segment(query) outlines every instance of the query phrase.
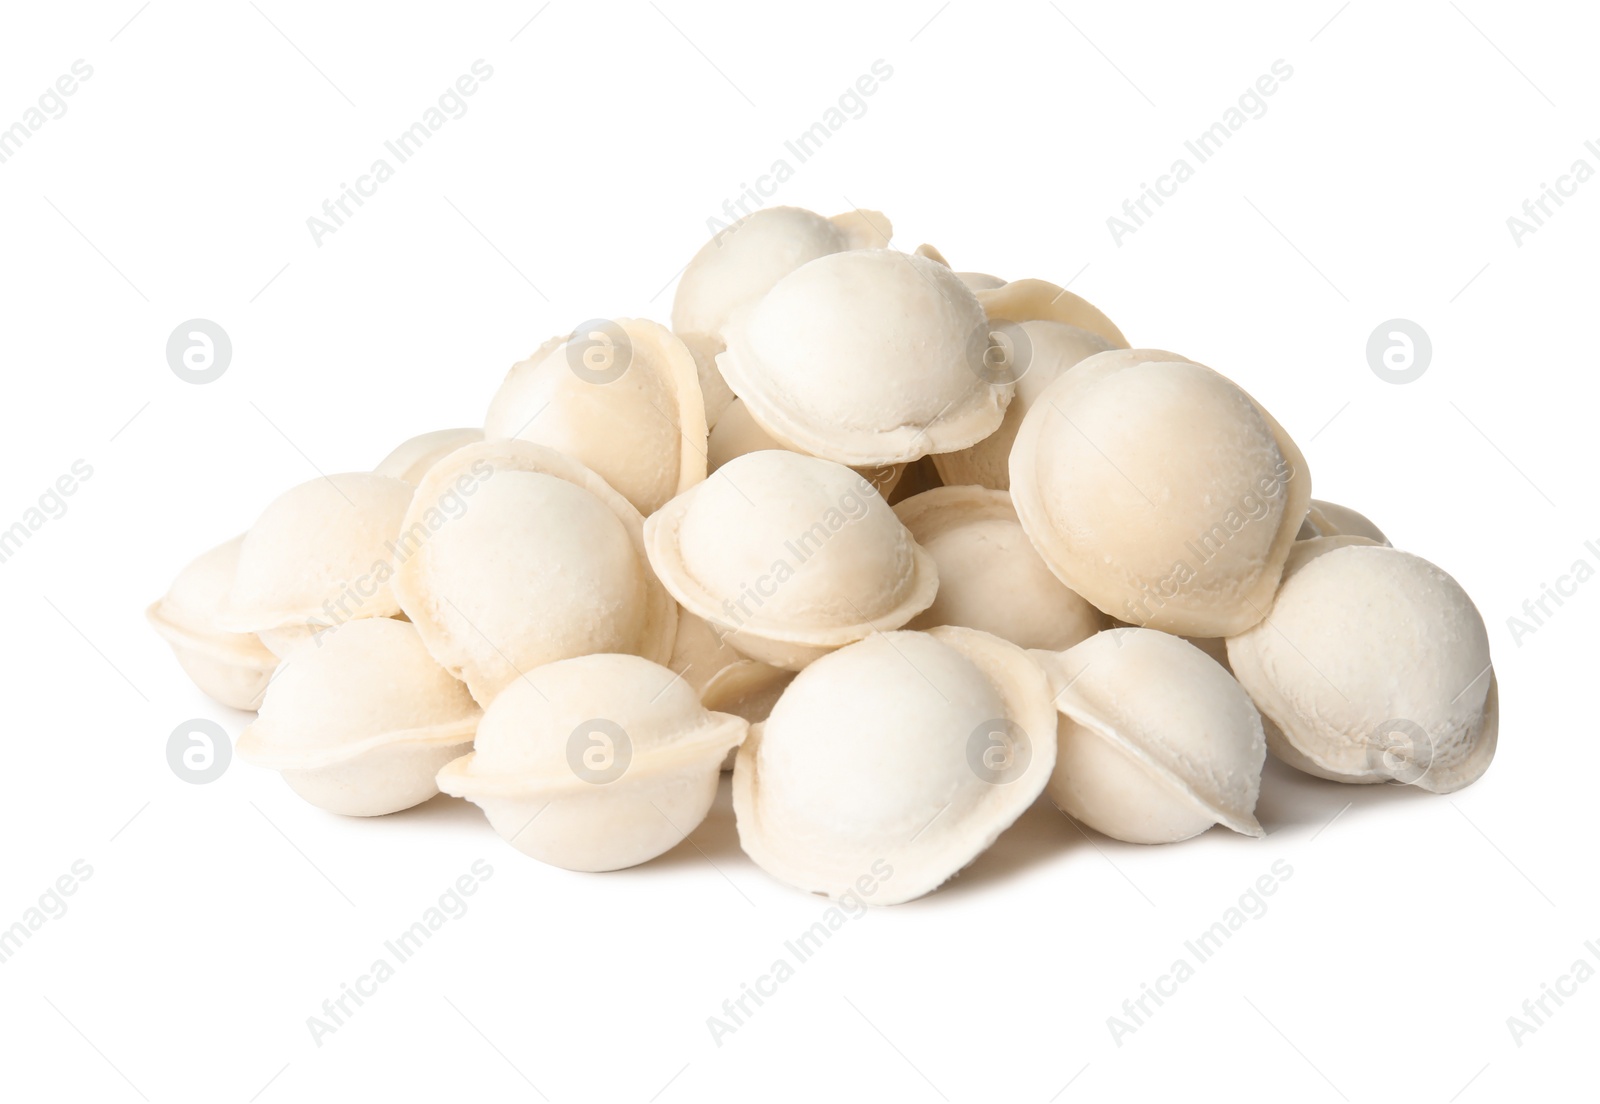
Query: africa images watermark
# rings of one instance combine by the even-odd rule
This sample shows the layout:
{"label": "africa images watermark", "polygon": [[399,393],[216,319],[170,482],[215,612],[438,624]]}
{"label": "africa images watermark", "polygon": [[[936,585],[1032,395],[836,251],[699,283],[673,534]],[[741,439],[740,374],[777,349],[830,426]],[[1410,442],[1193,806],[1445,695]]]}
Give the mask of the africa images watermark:
{"label": "africa images watermark", "polygon": [[6,163],[18,153],[26,142],[49,122],[63,117],[68,111],[67,98],[73,96],[94,74],[94,68],[82,58],[71,63],[69,72],[63,74],[37,98],[36,105],[25,109],[18,121],[0,130],[0,164]]}
{"label": "africa images watermark", "polygon": [[397,166],[407,162],[450,121],[462,118],[468,111],[467,99],[479,91],[482,83],[494,76],[494,69],[482,58],[471,63],[469,73],[463,74],[436,99],[436,106],[428,106],[419,119],[394,138],[384,142],[385,151],[394,158],[392,164],[388,156],[380,156],[373,161],[367,172],[357,177],[354,186],[340,182],[338,196],[323,201],[321,217],[313,215],[305,221],[315,244],[320,248],[324,238],[338,232],[354,214],[351,203],[358,209],[395,175]]}
{"label": "africa images watermark", "polygon": [[[1578,188],[1593,178],[1597,171],[1586,158],[1580,156],[1572,163],[1567,172],[1557,176],[1554,185],[1541,182],[1538,197],[1524,200],[1520,215],[1507,216],[1506,224],[1516,246],[1521,249],[1525,238],[1534,234],[1554,215],[1556,210],[1565,205],[1565,200],[1576,195]],[[1592,156],[1600,161],[1600,143],[1592,139],[1586,141],[1584,148]]]}
{"label": "africa images watermark", "polygon": [[775,159],[767,172],[758,176],[753,184],[741,183],[739,193],[723,202],[720,215],[710,215],[706,221],[707,230],[717,239],[741,219],[762,208],[795,173],[796,167],[808,161],[850,121],[860,119],[869,111],[868,101],[894,74],[894,68],[882,58],[873,61],[867,72],[862,74],[838,96],[834,105],[827,108],[819,119],[792,139],[784,141],[784,153]]}
{"label": "africa images watermark", "polygon": [[1153,585],[1140,581],[1141,598],[1136,601],[1131,598],[1124,600],[1125,620],[1144,625],[1153,615],[1152,607],[1159,609],[1180,594],[1185,586],[1198,577],[1198,570],[1222,552],[1236,535],[1252,523],[1259,522],[1270,515],[1273,503],[1283,498],[1288,484],[1296,475],[1287,457],[1280,457],[1277,466],[1270,474],[1261,477],[1254,490],[1247,491],[1211,526],[1185,542],[1184,549],[1190,558],[1176,559],[1168,573]]}
{"label": "africa images watermark", "polygon": [[767,570],[753,581],[741,584],[739,596],[723,601],[723,617],[713,626],[720,640],[738,631],[810,560],[839,532],[866,515],[871,498],[878,495],[872,483],[858,474],[855,487],[843,493],[812,525],[783,542],[782,551]]}
{"label": "africa images watermark", "polygon": [[9,962],[27,941],[49,921],[58,920],[67,914],[68,908],[65,898],[74,895],[82,884],[93,876],[94,869],[85,859],[78,859],[39,896],[36,903],[24,910],[20,919],[0,931],[0,965]]}
{"label": "africa images watermark", "polygon": [[69,468],[38,496],[36,503],[24,510],[19,519],[0,531],[0,563],[9,562],[32,537],[50,521],[58,520],[67,514],[69,506],[66,500],[77,492],[80,486],[94,475],[94,469],[88,462],[80,458],[72,462]]}
{"label": "africa images watermark", "polygon": [[1523,602],[1520,615],[1507,616],[1506,623],[1514,643],[1521,648],[1525,637],[1537,633],[1564,604],[1566,600],[1575,597],[1579,587],[1597,575],[1596,564],[1600,564],[1600,543],[1591,539],[1584,544],[1585,555],[1574,560],[1568,571],[1557,576],[1553,584],[1541,582],[1538,595]]}
{"label": "africa images watermark", "polygon": [[1157,977],[1153,983],[1142,981],[1139,995],[1124,1000],[1120,1015],[1107,1016],[1106,1024],[1114,1042],[1120,1049],[1125,1038],[1142,1028],[1164,1004],[1166,999],[1177,995],[1180,986],[1195,977],[1200,966],[1213,959],[1234,935],[1250,921],[1259,919],[1268,913],[1266,898],[1275,895],[1283,883],[1291,879],[1295,871],[1286,859],[1273,861],[1269,873],[1263,874],[1207,929],[1183,945],[1186,954],[1175,959],[1168,970]]}
{"label": "africa images watermark", "polygon": [[1167,172],[1157,177],[1153,185],[1141,182],[1139,194],[1124,201],[1120,215],[1110,215],[1105,223],[1119,249],[1124,239],[1143,227],[1159,208],[1196,174],[1196,167],[1212,159],[1249,121],[1262,119],[1268,111],[1267,99],[1278,92],[1282,84],[1292,78],[1295,69],[1285,60],[1281,58],[1272,62],[1267,73],[1263,74],[1237,98],[1236,105],[1228,107],[1219,119],[1193,139],[1184,141],[1184,149],[1196,159],[1194,165],[1183,155],[1173,161]]}
{"label": "africa images watermark", "polygon": [[370,569],[353,580],[343,584],[338,595],[324,602],[320,615],[308,618],[307,625],[319,645],[323,633],[359,616],[362,606],[381,592],[384,585],[395,573],[398,565],[407,561],[447,524],[464,516],[469,506],[467,499],[494,475],[494,467],[488,460],[480,458],[437,498],[437,502],[421,512],[416,521],[384,545],[393,559],[376,560]]}
{"label": "africa images watermark", "polygon": [[306,1025],[314,1042],[319,1049],[327,1037],[346,1025],[360,1007],[379,992],[379,987],[396,976],[398,967],[411,960],[426,943],[451,920],[458,920],[469,911],[465,898],[475,895],[484,883],[492,878],[495,869],[485,860],[479,859],[471,863],[470,872],[460,875],[406,930],[383,944],[385,954],[376,958],[365,972],[356,977],[353,983],[342,981],[339,995],[323,1000],[321,1014],[307,1017]]}
{"label": "africa images watermark", "polygon": [[1578,986],[1588,982],[1597,976],[1596,963],[1600,963],[1600,940],[1591,940],[1584,943],[1584,949],[1594,961],[1581,957],[1574,960],[1568,971],[1555,979],[1554,983],[1541,982],[1539,995],[1527,999],[1522,1003],[1520,1015],[1507,1016],[1507,1027],[1516,1046],[1520,1049],[1528,1036],[1536,1033],[1565,1005],[1565,1000],[1576,996],[1579,992]]}
{"label": "africa images watermark", "polygon": [[784,941],[784,955],[775,959],[769,969],[750,982],[741,983],[740,994],[723,1001],[720,1015],[707,1016],[706,1025],[714,1043],[720,1048],[726,1039],[747,1023],[766,1000],[776,996],[781,985],[795,977],[799,967],[812,959],[845,924],[862,916],[868,911],[868,901],[894,874],[893,866],[884,859],[877,859],[853,884],[853,888],[839,895],[818,920],[794,938]]}

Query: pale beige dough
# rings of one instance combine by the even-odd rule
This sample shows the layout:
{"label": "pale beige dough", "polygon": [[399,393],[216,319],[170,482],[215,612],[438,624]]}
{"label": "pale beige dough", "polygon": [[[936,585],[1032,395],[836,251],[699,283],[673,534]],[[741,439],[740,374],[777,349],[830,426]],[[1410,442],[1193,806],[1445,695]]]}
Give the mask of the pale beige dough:
{"label": "pale beige dough", "polygon": [[218,627],[231,632],[254,632],[280,656],[318,632],[353,619],[393,617],[401,611],[390,584],[394,569],[393,543],[411,499],[412,487],[398,479],[371,473],[352,473],[322,477],[299,485],[274,500],[248,530],[239,549],[234,581],[217,619]]}
{"label": "pale beige dough", "polygon": [[241,535],[201,555],[182,570],[165,595],[146,610],[147,621],[171,647],[181,667],[199,689],[215,700],[240,710],[256,710],[279,659],[254,633],[229,632],[218,627],[217,617],[232,587],[243,539]]}
{"label": "pale beige dough", "polygon": [[940,585],[933,604],[906,624],[911,630],[951,625],[981,629],[1028,649],[1063,650],[1107,627],[1106,616],[1059,581],[1039,557],[1023,531],[1006,492],[968,486],[935,488],[896,504],[895,515],[936,562]]}
{"label": "pale beige dough", "polygon": [[645,862],[677,845],[700,824],[713,804],[721,759],[744,739],[748,726],[740,717],[706,711],[691,686],[668,669],[633,655],[599,654],[558,661],[536,669],[497,698],[482,718],[474,751],[445,765],[437,777],[442,791],[478,803],[497,832],[521,852],[553,865],[580,871],[615,870]]}
{"label": "pale beige dough", "polygon": [[373,469],[376,474],[398,479],[413,486],[417,485],[430,466],[458,448],[483,440],[484,434],[480,428],[455,428],[431,431],[413,437],[401,443]]}
{"label": "pale beige dough", "polygon": [[1045,675],[1022,649],[976,629],[946,628],[878,634],[824,657],[800,673],[782,694],[765,723],[755,726],[736,757],[733,794],[741,847],[765,871],[795,888],[836,898],[854,893],[870,905],[902,903],[931,892],[983,852],[1039,795],[1055,763],[1055,713]]}
{"label": "pale beige dough", "polygon": [[984,377],[988,326],[978,299],[948,268],[924,257],[874,248],[829,255],[807,263],[780,280],[752,309],[736,316],[728,331],[728,349],[717,358],[724,376],[765,432],[790,448],[853,466],[894,464],[970,446],[998,429],[1014,384]]}
{"label": "pale beige dough", "polygon": [[752,659],[795,671],[829,651],[878,631],[899,627],[931,603],[938,585],[934,560],[920,548],[881,497],[859,475],[838,464],[788,451],[766,450],[741,456],[646,520],[645,537],[651,563],[662,582],[683,607],[721,631],[725,643]]}
{"label": "pale beige dough", "polygon": [[643,520],[636,509],[588,467],[550,448],[519,440],[491,440],[461,448],[428,470],[397,539],[399,565],[393,584],[400,603],[441,666],[467,683],[475,699],[484,705],[535,667],[560,659],[600,652],[630,652],[661,663],[669,659],[676,631],[676,606],[651,572],[643,548]]}
{"label": "pale beige dough", "polygon": [[892,236],[892,224],[879,211],[857,210],[829,218],[795,207],[764,208],[721,230],[695,254],[679,279],[672,310],[672,327],[689,348],[696,361],[703,392],[708,425],[714,428],[734,395],[716,366],[716,358],[726,347],[726,329],[735,314],[752,306],[782,278],[812,259],[846,250],[887,247]]}
{"label": "pale beige dough", "polygon": [[706,476],[707,419],[692,357],[679,339],[663,327],[647,320],[620,319],[592,332],[553,337],[529,358],[512,366],[491,402],[483,431],[488,438],[517,438],[559,450],[594,470],[646,516]]}
{"label": "pale beige dough", "polygon": [[330,811],[353,816],[383,815],[416,805],[438,793],[434,777],[439,768],[469,747],[481,713],[464,686],[441,669],[429,655],[413,625],[387,618],[356,620],[322,634],[292,651],[267,691],[257,720],[240,735],[235,749],[244,761],[281,772],[290,787],[308,802]]}
{"label": "pale beige dough", "polygon": [[1286,763],[1321,777],[1351,782],[1399,782],[1446,794],[1470,785],[1487,770],[1496,749],[1498,725],[1497,686],[1482,618],[1465,591],[1447,573],[1419,557],[1352,535],[1297,542],[1267,620],[1227,641],[1232,669],[1268,720],[1269,747]]}
{"label": "pale beige dough", "polygon": [[1033,653],[1049,675],[1059,711],[1058,756],[1046,793],[1062,811],[1102,833],[1127,842],[1148,844],[1174,842],[1192,837],[1219,823],[1248,836],[1264,834],[1254,815],[1267,748],[1260,716],[1242,687],[1210,657],[1183,639],[1148,628],[1111,628],[1061,653]]}
{"label": "pale beige dough", "polygon": [[1213,638],[1239,633],[1264,617],[1310,500],[1311,481],[1303,456],[1282,428],[1246,393],[1220,374],[1193,362],[1140,359],[1156,351],[1115,350],[1087,358],[1047,386],[1025,417],[1010,456],[1011,493],[1021,524],[1047,564],[1065,584],[1113,617],[1177,634]]}

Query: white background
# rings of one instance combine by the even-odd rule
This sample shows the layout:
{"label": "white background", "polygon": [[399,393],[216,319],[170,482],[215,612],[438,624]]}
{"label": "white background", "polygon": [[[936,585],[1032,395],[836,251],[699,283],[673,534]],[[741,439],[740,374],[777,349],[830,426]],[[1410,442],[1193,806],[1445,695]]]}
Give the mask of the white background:
{"label": "white background", "polygon": [[[125,2],[99,5],[8,5],[0,31],[0,127],[13,123],[80,57],[94,74],[0,171],[0,311],[5,337],[0,528],[81,458],[94,474],[0,571],[9,780],[0,803],[0,926],[9,925],[80,858],[94,874],[0,972],[0,1094],[14,1099],[173,1100],[1038,1100],[1200,1099],[1477,1101],[1591,1095],[1600,981],[1587,983],[1518,1047],[1505,1022],[1600,940],[1593,843],[1595,645],[1600,583],[1586,583],[1533,634],[1514,641],[1506,621],[1600,539],[1592,465],[1600,180],[1587,183],[1519,246],[1505,221],[1600,139],[1594,15],[1579,4],[1251,4],[927,3],[366,5]],[[627,873],[581,876],[542,866],[502,844],[471,805],[445,800],[376,821],[341,819],[305,805],[275,775],[237,762],[213,785],[190,786],[168,770],[164,743],[180,721],[213,717],[235,735],[248,720],[199,696],[140,614],[190,556],[245,528],[271,496],[318,473],[365,469],[413,432],[479,422],[503,370],[549,336],[592,316],[669,316],[673,280],[721,210],[880,57],[894,74],[770,202],[888,212],[901,249],[932,241],[960,268],[1067,283],[1108,312],[1136,344],[1174,349],[1232,375],[1270,409],[1305,449],[1318,496],[1352,504],[1466,585],[1490,625],[1502,700],[1500,755],[1483,781],[1453,796],[1316,782],[1269,765],[1258,841],[1217,830],[1181,846],[1146,849],[1087,836],[1042,804],[957,880],[926,899],[853,920],[719,1048],[706,1024],[827,907],[770,879],[740,853],[725,798],[688,847]],[[480,858],[495,874],[423,951],[318,1048],[305,1022]],[[494,73],[442,131],[335,234],[315,244],[305,223],[480,57]],[[1146,225],[1117,245],[1105,222],[1281,57],[1294,76]],[[1118,1047],[1106,1024],[1279,859],[1295,873],[1213,961]],[[195,316],[226,327],[235,358],[215,384],[182,383],[164,361],[168,333]],[[1427,328],[1435,356],[1420,381],[1396,387],[1367,367],[1368,334],[1395,316]]]}

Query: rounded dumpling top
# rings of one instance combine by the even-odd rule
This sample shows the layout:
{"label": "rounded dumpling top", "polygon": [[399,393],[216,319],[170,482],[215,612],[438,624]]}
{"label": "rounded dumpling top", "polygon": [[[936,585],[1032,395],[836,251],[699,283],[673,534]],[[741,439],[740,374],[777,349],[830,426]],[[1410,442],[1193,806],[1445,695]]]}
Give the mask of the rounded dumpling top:
{"label": "rounded dumpling top", "polygon": [[704,404],[693,358],[682,342],[664,327],[644,319],[599,320],[579,333],[552,338],[527,359],[513,365],[490,404],[484,431],[489,438],[518,438],[558,449],[596,471],[645,516],[705,477],[707,428]]}
{"label": "rounded dumpling top", "polygon": [[161,601],[166,621],[199,629],[206,628],[221,601],[228,595],[236,574],[239,557],[244,538],[241,534],[201,554],[182,569]]}
{"label": "rounded dumpling top", "polygon": [[240,535],[203,553],[183,568],[162,598],[149,608],[148,614],[152,624],[172,643],[202,643],[215,648],[234,649],[267,659],[272,657],[253,634],[228,632],[217,627],[217,617],[232,590],[244,537]]}
{"label": "rounded dumpling top", "polygon": [[492,440],[460,449],[428,471],[397,540],[399,565],[394,584],[400,602],[439,663],[469,685],[476,700],[486,704],[504,687],[540,664],[591,653],[628,651],[662,663],[669,657],[676,628],[676,607],[651,572],[643,551],[643,522],[637,510],[588,467],[550,448],[516,440]]}
{"label": "rounded dumpling top", "polygon": [[748,724],[738,717],[706,711],[693,688],[667,668],[630,654],[596,654],[558,661],[533,670],[502,692],[482,718],[473,753],[450,764],[439,776],[442,790],[467,797],[518,797],[564,790],[587,791],[612,771],[618,779],[638,781],[703,761],[713,773],[727,750],[742,741]]}
{"label": "rounded dumpling top", "polygon": [[908,628],[919,629],[943,625],[965,626],[989,632],[1024,648],[1058,650],[1070,647],[1107,626],[1105,615],[1056,579],[1026,538],[1007,493],[973,486],[948,486],[929,490],[895,504],[894,512],[922,548],[926,549],[938,565],[939,588],[932,605],[908,622]]}
{"label": "rounded dumpling top", "polygon": [[819,257],[847,250],[887,246],[893,232],[889,220],[876,211],[853,211],[830,219],[794,206],[760,209],[718,233],[695,254],[679,279],[672,310],[672,328],[680,334],[709,335],[720,339],[732,315],[754,303],[781,279],[804,264]]}
{"label": "rounded dumpling top", "polygon": [[241,633],[292,626],[319,628],[356,618],[389,617],[401,611],[388,583],[395,567],[392,545],[412,496],[412,487],[401,480],[371,473],[351,473],[318,478],[294,487],[271,503],[247,532],[240,547],[236,576],[218,626]]}
{"label": "rounded dumpling top", "polygon": [[990,321],[1009,346],[1006,354],[1010,359],[1008,371],[1015,381],[1015,391],[999,428],[993,434],[961,451],[933,455],[932,461],[947,485],[972,484],[1003,491],[1009,489],[1009,455],[1025,414],[1049,384],[1081,360],[1117,347],[1099,334],[1066,323],[1048,320],[1032,320],[1016,323]]}
{"label": "rounded dumpling top", "polygon": [[1044,674],[1025,652],[990,635],[970,629],[941,628],[928,631],[879,634],[821,658],[799,674],[780,697],[767,721],[753,729],[735,761],[734,802],[742,847],[767,872],[799,888],[838,897],[870,873],[881,881],[870,903],[885,904],[909,900],[933,890],[982,852],[1040,794],[1055,760],[1055,715]]}
{"label": "rounded dumpling top", "polygon": [[1023,279],[1004,283],[999,287],[979,289],[977,295],[991,321],[1006,321],[1018,323],[1049,320],[1074,326],[1102,336],[1115,348],[1126,349],[1130,344],[1117,326],[1098,308],[1074,293],[1047,281],[1036,279]]}
{"label": "rounded dumpling top", "polygon": [[829,219],[800,208],[776,207],[758,210],[719,232],[699,250],[681,275],[673,305],[672,326],[694,358],[708,426],[714,428],[735,396],[717,366],[716,358],[726,347],[725,332],[733,316],[747,310],[784,276],[804,264],[819,257],[846,250],[887,247],[892,234],[891,222],[877,211],[854,210]]}
{"label": "rounded dumpling top", "polygon": [[1482,775],[1493,756],[1497,735],[1497,696],[1487,633],[1478,610],[1454,578],[1421,557],[1352,537],[1333,537],[1298,542],[1267,621],[1228,640],[1228,657],[1237,677],[1290,746],[1317,774],[1356,781],[1391,779],[1441,793],[1463,788]]}
{"label": "rounded dumpling top", "polygon": [[650,560],[663,583],[685,608],[716,625],[806,644],[837,647],[878,628],[895,628],[932,601],[937,585],[936,568],[879,495],[860,476],[841,465],[792,452],[771,450],[749,453],[723,466],[716,475],[672,502],[645,523]]}
{"label": "rounded dumpling top", "polygon": [[483,440],[484,432],[477,428],[454,428],[426,432],[402,442],[374,468],[374,473],[398,479],[413,486],[419,483],[428,469],[440,459],[459,448]]}
{"label": "rounded dumpling top", "polygon": [[1368,539],[1378,544],[1387,545],[1392,544],[1382,531],[1367,517],[1352,508],[1324,500],[1311,499],[1307,516],[1299,534],[1299,539],[1338,536],[1356,536]]}
{"label": "rounded dumpling top", "polygon": [[[1057,707],[1064,715],[1098,735],[1195,806],[1209,820],[1250,836],[1264,834],[1254,816],[1266,748],[1261,719],[1249,696],[1227,671],[1201,650],[1181,638],[1151,629],[1131,627],[1106,630],[1061,653],[1034,653],[1050,675]],[[1065,808],[1064,791],[1073,779],[1052,780],[1052,796]]]}
{"label": "rounded dumpling top", "polygon": [[218,627],[218,617],[232,589],[243,539],[241,535],[200,555],[180,572],[164,596],[145,610],[148,623],[171,646],[182,667],[205,694],[232,707],[254,711],[279,659],[256,634],[232,632]]}
{"label": "rounded dumpling top", "polygon": [[402,743],[447,746],[470,741],[481,713],[464,686],[441,669],[429,654],[413,625],[387,617],[352,621],[297,647],[268,689],[257,720],[240,735],[237,751],[250,762],[280,770],[312,770],[331,766],[387,745]]}
{"label": "rounded dumpling top", "polygon": [[1309,502],[1311,481],[1303,457],[1281,427],[1242,389],[1209,368],[1189,362],[1138,361],[1120,349],[1085,359],[1046,388],[1024,419],[1010,458],[1011,494],[1025,531],[1048,565],[1063,582],[1104,611],[1122,620],[1185,635],[1212,637],[1239,633],[1264,617]]}
{"label": "rounded dumpling top", "polygon": [[998,429],[1012,392],[1011,381],[993,381],[986,375],[987,323],[976,296],[946,267],[923,257],[878,248],[824,256],[793,271],[729,328],[728,349],[717,360],[723,374],[763,428],[777,440],[800,451],[851,465],[888,464],[967,447]]}

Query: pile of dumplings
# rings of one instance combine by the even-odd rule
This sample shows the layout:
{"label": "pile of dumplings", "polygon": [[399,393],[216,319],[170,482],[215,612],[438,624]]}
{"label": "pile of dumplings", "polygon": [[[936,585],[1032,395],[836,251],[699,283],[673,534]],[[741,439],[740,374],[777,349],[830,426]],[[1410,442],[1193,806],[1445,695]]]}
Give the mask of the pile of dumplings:
{"label": "pile of dumplings", "polygon": [[978,856],[1042,794],[1080,824],[1125,842],[1172,844],[1219,826],[1253,837],[1265,756],[1322,779],[1457,791],[1484,773],[1497,745],[1497,693],[1484,623],[1465,591],[1439,567],[1396,548],[1356,510],[1313,499],[1306,460],[1279,422],[1228,377],[1182,354],[1133,346],[1102,311],[1054,283],[955,271],[935,249],[891,250],[889,220],[869,210],[827,218],[793,207],[759,210],[706,244],[682,272],[669,328],[645,319],[593,319],[511,367],[479,428],[440,430],[405,441],[371,471],[322,477],[286,491],[247,531],[190,563],[147,616],[197,686],[220,703],[258,713],[236,742],[240,758],[275,771],[307,802],[342,815],[383,816],[445,793],[476,803],[499,835],[532,858],[572,870],[606,871],[643,863],[681,843],[705,819],[728,768],[741,848],[768,874],[798,889],[837,896],[870,879],[875,905],[908,901],[934,890]]}

